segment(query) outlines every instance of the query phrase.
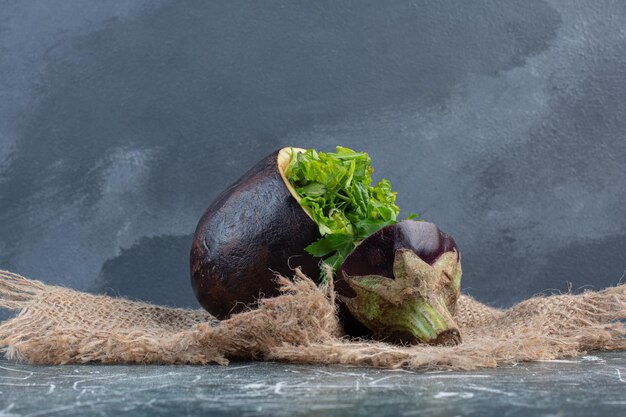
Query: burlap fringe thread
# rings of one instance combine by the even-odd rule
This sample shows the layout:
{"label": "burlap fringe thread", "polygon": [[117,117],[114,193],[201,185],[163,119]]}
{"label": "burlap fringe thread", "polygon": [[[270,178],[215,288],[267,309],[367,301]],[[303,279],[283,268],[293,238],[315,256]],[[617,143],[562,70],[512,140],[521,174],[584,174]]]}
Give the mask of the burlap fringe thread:
{"label": "burlap fringe thread", "polygon": [[590,350],[626,349],[626,329],[620,320],[626,319],[626,285],[578,295],[560,295],[532,298],[506,310],[492,309],[464,295],[460,299],[456,318],[461,328],[464,342],[457,347],[416,346],[404,347],[369,341],[351,341],[343,338],[335,313],[332,289],[318,287],[299,271],[293,281],[278,277],[282,293],[279,297],[262,300],[258,309],[236,315],[221,323],[204,311],[162,307],[123,299],[88,294],[35,281],[0,270],[0,307],[19,310],[18,316],[0,325],[0,344],[8,358],[38,364],[99,363],[226,364],[231,360],[261,360],[316,364],[343,364],[392,368],[446,368],[466,370],[524,361],[544,360],[581,355]]}

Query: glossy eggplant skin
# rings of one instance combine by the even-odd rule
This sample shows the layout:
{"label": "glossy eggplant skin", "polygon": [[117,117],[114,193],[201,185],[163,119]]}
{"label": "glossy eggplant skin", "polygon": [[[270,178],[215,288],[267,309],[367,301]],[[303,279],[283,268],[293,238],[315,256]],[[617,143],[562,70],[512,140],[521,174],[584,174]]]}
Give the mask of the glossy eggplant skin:
{"label": "glossy eggplant skin", "polygon": [[435,224],[423,221],[405,220],[393,225],[384,227],[362,241],[346,258],[340,268],[341,271],[351,276],[378,275],[394,279],[393,268],[394,253],[399,249],[410,249],[424,261],[431,266],[443,253],[457,249],[456,241],[449,235],[441,231]]}
{"label": "glossy eggplant skin", "polygon": [[[335,290],[340,295],[351,298],[356,296],[354,291],[343,278],[344,275],[355,276],[377,275],[394,279],[393,266],[396,250],[401,249],[407,249],[411,250],[430,266],[444,253],[453,250],[458,250],[455,240],[449,235],[441,231],[435,224],[427,222],[410,220],[405,220],[383,228],[366,238],[348,255],[336,274],[335,281]],[[344,303],[338,302],[339,313],[345,330],[351,336],[359,337],[371,335],[371,331],[354,317]]]}
{"label": "glossy eggplant skin", "polygon": [[190,254],[191,284],[198,301],[209,312],[221,320],[254,305],[256,299],[279,295],[275,280],[276,272],[291,278],[294,268],[301,267],[304,273],[316,281],[319,277],[319,260],[305,252],[304,248],[321,237],[318,228],[289,191],[281,177],[277,162],[279,150],[270,154],[219,195],[208,207],[197,225]]}

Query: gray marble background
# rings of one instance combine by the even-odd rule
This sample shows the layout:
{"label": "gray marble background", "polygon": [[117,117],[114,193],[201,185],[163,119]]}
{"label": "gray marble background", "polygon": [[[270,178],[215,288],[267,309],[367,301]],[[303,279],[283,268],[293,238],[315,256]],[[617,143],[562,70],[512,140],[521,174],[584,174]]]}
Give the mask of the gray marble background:
{"label": "gray marble background", "polygon": [[188,281],[188,251],[195,224],[212,198],[261,158],[277,148],[290,145],[331,150],[338,144],[371,153],[377,177],[390,178],[404,213],[417,212],[456,237],[464,256],[464,291],[494,305],[504,306],[547,289],[599,288],[619,282],[626,267],[626,3],[621,1],[311,1],[290,1],[0,1],[0,267],[49,282],[89,291],[124,295],[171,305],[196,305]]}

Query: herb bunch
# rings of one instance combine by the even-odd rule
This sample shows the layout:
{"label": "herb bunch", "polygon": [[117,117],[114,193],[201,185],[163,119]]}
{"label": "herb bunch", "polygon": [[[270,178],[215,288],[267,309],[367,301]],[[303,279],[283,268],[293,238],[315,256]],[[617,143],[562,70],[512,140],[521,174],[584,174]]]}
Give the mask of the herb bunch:
{"label": "herb bunch", "polygon": [[[287,178],[301,198],[300,204],[311,216],[319,228],[321,238],[304,249],[314,257],[320,257],[335,270],[342,264],[344,259],[356,246],[360,241],[385,226],[395,223],[400,210],[395,204],[396,192],[391,191],[391,183],[386,179],[380,180],[375,186],[371,186],[373,168],[368,154],[337,146],[335,153],[316,152],[313,148],[300,153],[292,152],[290,162],[285,172]],[[326,269],[322,266],[322,280],[326,281]]]}

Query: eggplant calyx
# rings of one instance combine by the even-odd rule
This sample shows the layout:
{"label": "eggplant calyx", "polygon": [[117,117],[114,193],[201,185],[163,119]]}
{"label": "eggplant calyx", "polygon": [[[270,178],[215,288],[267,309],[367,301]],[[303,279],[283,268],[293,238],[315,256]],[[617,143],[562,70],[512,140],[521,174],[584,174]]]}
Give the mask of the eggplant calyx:
{"label": "eggplant calyx", "polygon": [[395,279],[377,275],[357,276],[348,276],[344,273],[344,279],[356,294],[356,298],[340,297],[353,315],[373,332],[374,338],[398,343],[457,344],[461,341],[459,329],[452,315],[459,295],[460,275],[460,259],[456,251],[446,252],[431,266],[410,250],[400,249],[395,252],[393,268]]}

